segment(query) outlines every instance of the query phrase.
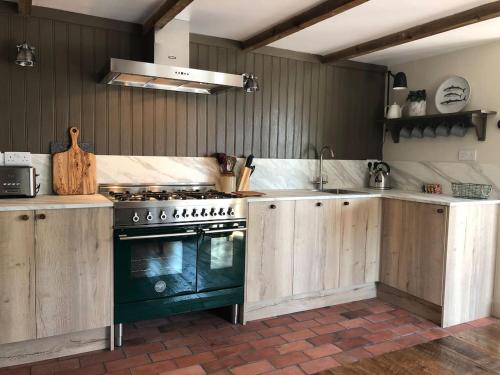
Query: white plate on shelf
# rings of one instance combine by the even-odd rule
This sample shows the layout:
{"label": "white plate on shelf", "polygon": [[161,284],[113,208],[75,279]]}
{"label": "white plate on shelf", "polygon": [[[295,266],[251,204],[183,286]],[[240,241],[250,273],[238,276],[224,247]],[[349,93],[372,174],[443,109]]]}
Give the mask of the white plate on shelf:
{"label": "white plate on shelf", "polygon": [[463,110],[470,100],[471,91],[469,83],[465,78],[458,76],[452,76],[445,80],[439,87],[436,92],[435,99],[435,103],[437,110],[441,113],[454,113]]}

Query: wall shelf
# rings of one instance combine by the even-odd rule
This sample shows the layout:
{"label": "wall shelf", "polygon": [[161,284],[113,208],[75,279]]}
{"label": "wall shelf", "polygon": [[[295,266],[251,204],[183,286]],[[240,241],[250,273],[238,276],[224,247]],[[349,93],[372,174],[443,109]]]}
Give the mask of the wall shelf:
{"label": "wall shelf", "polygon": [[400,132],[402,128],[412,129],[416,127],[419,127],[423,129],[429,126],[435,128],[440,125],[444,125],[450,128],[457,124],[462,124],[468,128],[475,128],[478,140],[481,141],[485,141],[486,137],[486,132],[487,116],[496,115],[497,112],[493,111],[479,110],[474,110],[472,111],[468,111],[446,114],[436,114],[432,115],[408,117],[395,119],[385,119],[385,123],[387,130],[391,132],[392,139],[395,143],[399,143],[400,137]]}

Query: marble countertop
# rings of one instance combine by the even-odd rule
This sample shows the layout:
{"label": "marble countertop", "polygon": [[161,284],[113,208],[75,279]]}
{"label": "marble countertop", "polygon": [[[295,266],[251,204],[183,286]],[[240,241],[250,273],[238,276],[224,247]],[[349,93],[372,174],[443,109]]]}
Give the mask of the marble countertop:
{"label": "marble countertop", "polygon": [[457,198],[451,196],[439,194],[430,194],[392,189],[385,191],[381,191],[365,188],[349,188],[345,190],[350,190],[360,192],[361,194],[351,193],[353,194],[332,194],[323,192],[308,190],[267,190],[261,191],[266,194],[261,197],[254,197],[248,198],[248,202],[287,200],[312,199],[342,199],[365,198],[375,198],[379,197],[404,200],[422,203],[429,203],[449,206],[466,205],[491,204],[500,204],[500,199],[474,200],[469,199]]}
{"label": "marble countertop", "polygon": [[95,194],[93,195],[72,195],[68,196],[50,195],[39,195],[33,198],[6,198],[0,199],[0,211],[14,211],[29,210],[52,209],[79,208],[113,207],[113,203],[110,200],[99,194]]}

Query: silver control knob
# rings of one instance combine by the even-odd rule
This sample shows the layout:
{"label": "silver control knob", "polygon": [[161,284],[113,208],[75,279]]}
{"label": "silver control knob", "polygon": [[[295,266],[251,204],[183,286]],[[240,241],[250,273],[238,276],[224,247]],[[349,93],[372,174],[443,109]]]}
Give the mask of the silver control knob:
{"label": "silver control knob", "polygon": [[215,212],[215,208],[212,208],[210,212],[210,216],[217,216],[217,213]]}
{"label": "silver control knob", "polygon": [[233,208],[229,208],[228,211],[228,215],[230,216],[234,216],[235,214],[235,213]]}
{"label": "silver control knob", "polygon": [[191,213],[192,217],[199,217],[199,214],[197,213],[197,209],[193,209],[192,214]]}
{"label": "silver control knob", "polygon": [[182,215],[182,217],[187,218],[190,216],[186,209],[184,209]]}
{"label": "silver control knob", "polygon": [[134,212],[134,214],[132,218],[132,221],[135,223],[139,222],[140,219],[137,213],[138,212]]}
{"label": "silver control knob", "polygon": [[146,217],[147,222],[148,221],[152,221],[153,220],[153,216],[151,212],[149,210]]}
{"label": "silver control knob", "polygon": [[173,213],[173,217],[176,219],[179,219],[180,217],[179,212],[178,214],[178,210],[175,209]]}
{"label": "silver control knob", "polygon": [[225,216],[226,214],[223,208],[220,208],[219,213],[217,213],[221,216]]}
{"label": "silver control knob", "polygon": [[165,211],[163,210],[162,212],[161,210],[160,219],[163,221],[167,219],[167,215]]}

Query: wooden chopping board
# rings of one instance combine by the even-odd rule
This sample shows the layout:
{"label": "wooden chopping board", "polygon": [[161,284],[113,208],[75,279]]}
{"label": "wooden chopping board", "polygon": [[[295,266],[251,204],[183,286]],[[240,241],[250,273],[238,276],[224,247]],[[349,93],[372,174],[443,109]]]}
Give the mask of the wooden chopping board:
{"label": "wooden chopping board", "polygon": [[83,195],[96,193],[96,156],[92,153],[83,151],[78,145],[79,128],[73,127],[69,129],[71,139],[71,146],[67,151],[54,154],[52,158],[53,189],[56,194],[63,195]]}

